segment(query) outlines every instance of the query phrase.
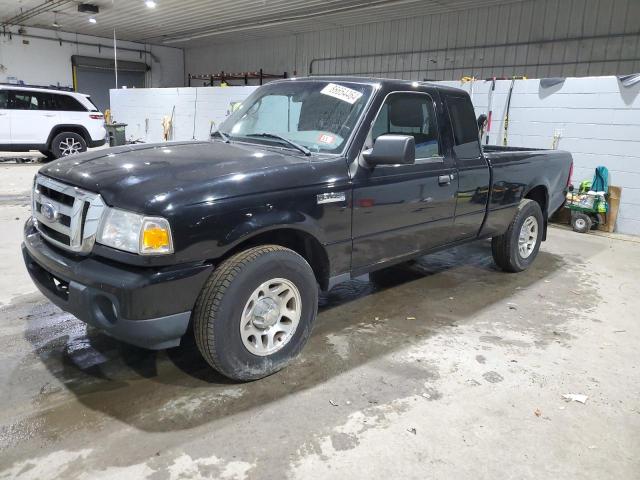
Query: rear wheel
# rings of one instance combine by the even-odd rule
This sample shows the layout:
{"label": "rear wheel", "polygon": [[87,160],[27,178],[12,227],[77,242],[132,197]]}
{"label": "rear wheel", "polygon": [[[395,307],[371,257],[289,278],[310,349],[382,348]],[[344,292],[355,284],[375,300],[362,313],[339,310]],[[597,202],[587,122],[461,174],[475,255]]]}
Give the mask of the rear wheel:
{"label": "rear wheel", "polygon": [[580,212],[572,212],[571,223],[573,230],[579,233],[586,233],[590,231],[593,225],[592,220],[590,216],[584,213]]}
{"label": "rear wheel", "polygon": [[243,381],[258,379],[272,374],[286,366],[301,350],[308,339],[317,313],[318,289],[313,271],[305,259],[293,251],[276,245],[268,245],[251,248],[235,255],[224,261],[211,275],[200,294],[194,310],[194,334],[198,348],[207,362],[215,369],[231,379]]}
{"label": "rear wheel", "polygon": [[541,243],[544,225],[543,215],[539,204],[532,200],[526,199],[521,201],[516,214],[505,234],[492,238],[492,252],[494,260],[501,269],[508,272],[519,272],[527,269],[534,261],[538,253]]}
{"label": "rear wheel", "polygon": [[51,161],[51,160],[55,159],[55,158],[51,152],[47,150],[39,150],[39,152],[45,157],[39,160],[45,162]]}
{"label": "rear wheel", "polygon": [[59,158],[83,152],[87,150],[87,145],[85,140],[80,134],[73,132],[62,132],[55,136],[51,144],[51,153],[55,158]]}

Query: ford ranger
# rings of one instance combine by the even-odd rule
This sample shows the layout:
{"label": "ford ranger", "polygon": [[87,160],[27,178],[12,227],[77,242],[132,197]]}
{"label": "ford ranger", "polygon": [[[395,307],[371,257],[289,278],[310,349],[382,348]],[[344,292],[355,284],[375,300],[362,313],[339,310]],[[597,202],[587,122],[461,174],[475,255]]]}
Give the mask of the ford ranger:
{"label": "ford ranger", "polygon": [[318,293],[338,283],[441,249],[491,237],[494,262],[505,272],[520,272],[531,266],[545,237],[549,216],[563,204],[572,169],[571,155],[563,151],[480,146],[477,120],[467,92],[423,82],[339,77],[315,77],[275,81],[259,88],[213,134],[211,140],[127,146],[79,154],[43,166],[33,181],[33,215],[25,224],[23,254],[28,271],[42,293],[63,310],[125,342],[156,350],[177,346],[191,328],[200,353],[214,369],[235,380],[262,378],[286,366],[300,351],[309,337],[317,312]]}

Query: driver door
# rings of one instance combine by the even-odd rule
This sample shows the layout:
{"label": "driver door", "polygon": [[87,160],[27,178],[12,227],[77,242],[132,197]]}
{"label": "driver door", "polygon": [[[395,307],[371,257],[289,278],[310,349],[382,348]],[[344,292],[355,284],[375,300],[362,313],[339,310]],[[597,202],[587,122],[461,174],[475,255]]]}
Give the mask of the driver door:
{"label": "driver door", "polygon": [[385,134],[414,135],[416,146],[416,162],[410,165],[378,165],[372,168],[361,160],[354,178],[353,209],[353,243],[352,270],[367,270],[369,266],[397,259],[447,243],[453,225],[456,202],[457,174],[452,157],[443,155],[436,115],[436,106],[433,96],[426,92],[392,92],[386,97],[372,125],[365,148],[371,147],[377,138]]}

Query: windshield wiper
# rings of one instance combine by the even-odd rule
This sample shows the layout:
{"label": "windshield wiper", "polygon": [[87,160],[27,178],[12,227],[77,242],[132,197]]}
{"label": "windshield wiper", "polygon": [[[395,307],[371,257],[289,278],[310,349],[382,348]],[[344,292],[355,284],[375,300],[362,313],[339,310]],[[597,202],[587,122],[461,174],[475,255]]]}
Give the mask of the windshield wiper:
{"label": "windshield wiper", "polygon": [[217,130],[211,134],[211,138],[212,137],[217,134],[222,139],[224,143],[230,143],[230,139],[229,138],[226,134],[219,130]]}
{"label": "windshield wiper", "polygon": [[285,137],[275,134],[263,132],[263,133],[245,135],[248,137],[258,137],[271,138],[278,139],[284,142],[303,153],[304,155],[309,156],[311,155],[311,151],[305,147],[290,140]]}

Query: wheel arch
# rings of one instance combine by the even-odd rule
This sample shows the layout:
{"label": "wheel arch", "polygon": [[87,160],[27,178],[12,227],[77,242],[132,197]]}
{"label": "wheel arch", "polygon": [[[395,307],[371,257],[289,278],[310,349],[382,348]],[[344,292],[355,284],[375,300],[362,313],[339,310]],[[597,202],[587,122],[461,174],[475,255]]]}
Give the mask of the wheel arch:
{"label": "wheel arch", "polygon": [[303,257],[310,265],[316,277],[318,283],[322,289],[328,288],[330,273],[330,261],[326,250],[320,241],[312,234],[302,229],[288,226],[273,226],[242,238],[233,244],[216,262],[223,260],[241,251],[255,246],[271,244],[280,246],[291,249]]}
{"label": "wheel arch", "polygon": [[542,211],[544,224],[542,241],[545,241],[547,236],[548,216],[548,210],[549,198],[548,189],[546,185],[542,184],[538,184],[527,191],[523,198],[527,199],[532,200],[538,203]]}
{"label": "wheel arch", "polygon": [[62,124],[54,126],[51,131],[47,140],[46,147],[47,149],[51,149],[53,140],[55,136],[63,132],[71,132],[76,133],[82,136],[88,146],[91,141],[91,138],[88,131],[84,126],[75,124]]}

